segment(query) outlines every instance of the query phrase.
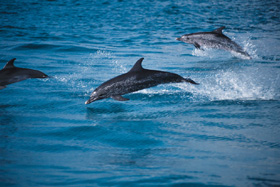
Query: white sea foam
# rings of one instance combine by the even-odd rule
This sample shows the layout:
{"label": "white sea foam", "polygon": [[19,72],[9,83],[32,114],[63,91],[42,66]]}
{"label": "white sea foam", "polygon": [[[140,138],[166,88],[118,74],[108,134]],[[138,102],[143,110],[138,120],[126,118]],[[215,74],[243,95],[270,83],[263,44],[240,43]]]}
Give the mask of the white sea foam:
{"label": "white sea foam", "polygon": [[162,86],[161,88],[157,88],[157,89],[154,88],[150,88],[137,91],[136,93],[149,94],[147,95],[160,94],[172,94],[177,93],[182,91],[176,90],[166,89],[166,86]]}
{"label": "white sea foam", "polygon": [[215,51],[218,51],[216,50],[207,48],[199,49],[195,48],[192,52],[192,55],[195,56],[200,56],[204,57],[213,58],[217,55],[215,55]]}
{"label": "white sea foam", "polygon": [[97,50],[97,52],[93,54],[93,56],[107,58],[112,58],[112,54],[108,51],[102,50]]}
{"label": "white sea foam", "polygon": [[180,88],[193,93],[195,97],[201,98],[206,98],[213,101],[214,100],[272,100],[279,99],[279,93],[276,89],[279,81],[279,76],[272,80],[268,75],[264,77],[260,77],[260,75],[264,75],[258,70],[246,69],[246,70],[237,71],[227,70],[223,70],[207,77],[197,82],[200,82],[200,85],[196,86],[192,86],[185,84],[178,84],[177,86]]}
{"label": "white sea foam", "polygon": [[90,54],[90,57],[91,61],[98,59],[101,59],[106,61],[106,63],[111,64],[113,68],[112,68],[115,72],[119,73],[123,73],[127,72],[127,69],[122,65],[124,64],[118,61],[119,60],[115,60],[114,61],[115,57],[111,52],[103,50],[99,50],[95,53]]}
{"label": "white sea foam", "polygon": [[117,60],[112,60],[112,62],[114,66],[114,71],[122,74],[127,72],[128,71],[126,67],[124,67],[122,63],[121,63]]}
{"label": "white sea foam", "polygon": [[256,47],[252,42],[250,39],[250,38],[247,39],[242,42],[245,52],[246,50],[248,53],[252,58],[253,59],[258,59],[257,51]]}

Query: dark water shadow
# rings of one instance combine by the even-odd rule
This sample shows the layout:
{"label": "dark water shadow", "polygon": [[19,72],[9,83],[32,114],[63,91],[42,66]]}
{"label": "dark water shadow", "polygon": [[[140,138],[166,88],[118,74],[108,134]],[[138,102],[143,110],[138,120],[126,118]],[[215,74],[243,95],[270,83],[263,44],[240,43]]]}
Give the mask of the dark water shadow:
{"label": "dark water shadow", "polygon": [[[256,187],[257,186],[280,186],[280,182],[279,177],[278,179],[277,176],[276,176],[272,174],[269,177],[271,178],[261,177],[249,177],[248,175],[247,179],[253,181],[254,181]],[[275,176],[276,178],[276,179],[273,179]]]}
{"label": "dark water shadow", "polygon": [[4,104],[0,104],[0,126],[10,125],[12,124],[16,124],[17,122],[16,114],[12,113],[14,112],[9,111],[9,109],[22,106],[24,105],[18,105]]}
{"label": "dark water shadow", "polygon": [[123,106],[121,103],[109,103],[111,104],[105,103],[107,104],[98,104],[95,106],[87,107],[86,110],[86,119],[95,119],[98,115],[107,114],[115,114],[122,113],[127,111]]}

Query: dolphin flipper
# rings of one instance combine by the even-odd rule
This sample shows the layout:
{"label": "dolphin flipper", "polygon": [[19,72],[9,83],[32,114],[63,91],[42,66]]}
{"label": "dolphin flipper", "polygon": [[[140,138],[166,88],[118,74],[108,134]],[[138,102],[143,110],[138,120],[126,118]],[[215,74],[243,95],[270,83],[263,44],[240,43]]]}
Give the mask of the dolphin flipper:
{"label": "dolphin flipper", "polygon": [[111,98],[115,99],[113,100],[122,101],[126,101],[130,99],[125,98],[120,95],[114,95],[116,96],[111,96]]}
{"label": "dolphin flipper", "polygon": [[201,47],[196,41],[193,45],[198,49],[202,49],[199,47]]}

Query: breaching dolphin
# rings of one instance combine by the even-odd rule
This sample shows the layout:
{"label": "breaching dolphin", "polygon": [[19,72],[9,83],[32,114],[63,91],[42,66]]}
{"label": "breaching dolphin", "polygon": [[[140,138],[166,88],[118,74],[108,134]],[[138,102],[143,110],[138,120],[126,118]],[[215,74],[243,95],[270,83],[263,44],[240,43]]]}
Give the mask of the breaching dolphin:
{"label": "breaching dolphin", "polygon": [[2,89],[6,87],[6,85],[25,80],[31,78],[47,78],[49,77],[45,74],[39,71],[30,69],[15,67],[14,65],[14,61],[17,59],[15,58],[7,62],[7,63],[1,71],[0,69],[0,89]]}
{"label": "breaching dolphin", "polygon": [[140,90],[156,86],[160,84],[170,83],[174,83],[187,82],[193,84],[199,84],[190,79],[186,79],[177,74],[161,71],[145,69],[142,66],[142,62],[144,58],[140,58],[135,64],[130,71],[124,74],[120,75],[105,82],[95,89],[88,100],[84,103],[89,104],[94,101],[103,99],[108,98],[112,98],[119,101],[125,101],[130,99],[122,97],[122,95]]}
{"label": "breaching dolphin", "polygon": [[222,33],[222,31],[225,27],[223,26],[219,28],[210,32],[200,32],[188,34],[186,34],[178,38],[175,39],[186,43],[193,44],[196,48],[200,49],[202,47],[219,49],[223,49],[228,51],[242,55],[243,57],[247,59],[251,59],[251,56],[240,46]]}

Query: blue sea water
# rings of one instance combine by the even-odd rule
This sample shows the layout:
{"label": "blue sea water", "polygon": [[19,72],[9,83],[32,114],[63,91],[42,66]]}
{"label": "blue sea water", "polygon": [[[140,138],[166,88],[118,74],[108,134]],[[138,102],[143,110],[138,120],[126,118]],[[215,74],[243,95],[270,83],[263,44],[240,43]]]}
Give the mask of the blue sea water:
{"label": "blue sea water", "polygon": [[[280,185],[280,5],[278,0],[227,1],[181,0],[144,1],[132,0],[101,0],[97,1],[85,0],[78,1],[70,0],[10,0],[0,2],[0,66],[4,66],[9,59],[16,58],[15,66],[36,69],[54,77],[50,79],[31,79],[9,85],[0,92],[0,186],[265,186]],[[162,85],[125,95],[130,101],[121,102],[110,99],[101,100],[88,105],[84,104],[94,89],[105,81],[129,70],[140,57],[145,57],[143,64],[144,68],[173,72],[185,77],[190,77],[201,85],[192,85],[183,83]],[[254,59],[248,60],[237,57],[226,51],[208,49],[203,51],[195,49],[193,45],[183,43],[174,39],[188,33],[214,30],[221,26],[227,26],[223,33],[242,46]]]}

